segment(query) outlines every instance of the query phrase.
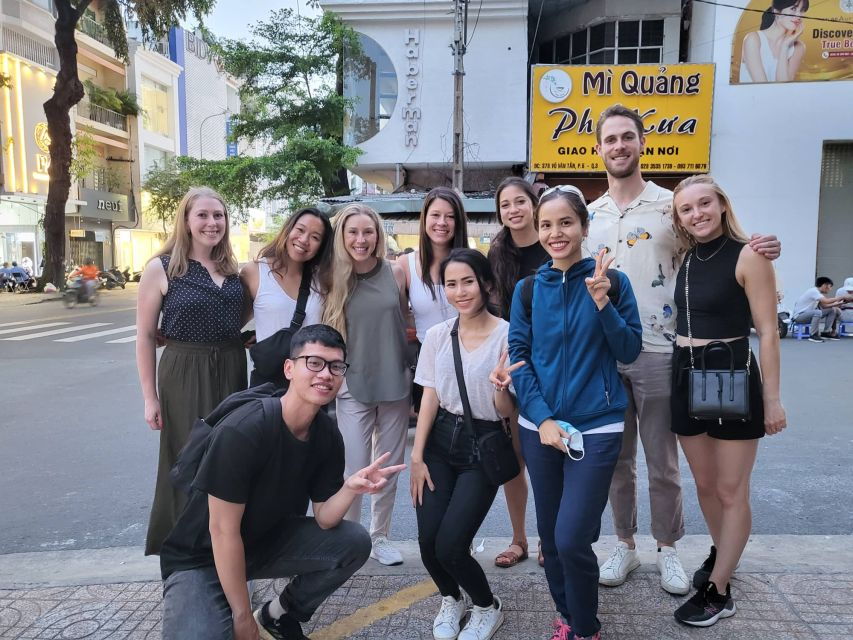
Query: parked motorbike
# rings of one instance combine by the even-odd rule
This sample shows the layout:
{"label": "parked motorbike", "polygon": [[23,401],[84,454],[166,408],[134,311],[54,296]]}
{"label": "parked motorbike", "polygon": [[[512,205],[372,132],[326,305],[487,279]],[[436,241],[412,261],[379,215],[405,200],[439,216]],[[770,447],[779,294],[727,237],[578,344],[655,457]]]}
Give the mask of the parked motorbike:
{"label": "parked motorbike", "polygon": [[110,271],[100,271],[98,274],[99,288],[104,288],[111,290],[121,286],[123,289],[123,284],[120,284],[115,274]]}
{"label": "parked motorbike", "polygon": [[88,303],[92,306],[97,306],[98,302],[98,293],[96,288],[92,288],[91,294],[85,285],[82,277],[79,276],[67,282],[67,288],[63,295],[63,302],[66,308],[72,308],[79,303]]}
{"label": "parked motorbike", "polygon": [[107,271],[114,276],[117,285],[124,289],[128,281],[123,272],[118,269],[118,267],[113,267]]}

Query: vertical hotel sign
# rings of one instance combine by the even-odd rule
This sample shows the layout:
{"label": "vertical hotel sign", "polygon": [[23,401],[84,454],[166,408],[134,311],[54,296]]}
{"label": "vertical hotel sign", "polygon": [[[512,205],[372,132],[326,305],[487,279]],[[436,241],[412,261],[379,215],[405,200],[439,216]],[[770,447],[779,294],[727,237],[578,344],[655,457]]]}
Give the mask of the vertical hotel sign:
{"label": "vertical hotel sign", "polygon": [[603,172],[605,168],[595,149],[595,128],[598,117],[607,107],[619,103],[638,112],[644,123],[646,143],[641,165],[643,172],[680,173],[708,172],[709,166],[714,64],[676,64],[672,65],[536,65],[532,67],[532,87],[529,159],[530,170],[538,172]]}

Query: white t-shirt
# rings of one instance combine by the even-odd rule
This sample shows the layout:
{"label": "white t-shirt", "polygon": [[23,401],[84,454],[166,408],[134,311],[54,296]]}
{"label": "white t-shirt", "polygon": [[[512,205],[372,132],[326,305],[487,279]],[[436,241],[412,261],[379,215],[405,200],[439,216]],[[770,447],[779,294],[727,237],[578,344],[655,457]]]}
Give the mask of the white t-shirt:
{"label": "white t-shirt", "polygon": [[817,287],[812,287],[802,294],[795,304],[793,314],[795,318],[805,312],[814,310],[818,308],[819,303],[824,297]]}
{"label": "white t-shirt", "polygon": [[[433,388],[438,396],[440,407],[455,415],[463,415],[463,407],[458,388],[453,358],[452,344],[450,335],[455,319],[448,319],[428,329],[420,352],[414,381],[422,386]],[[491,333],[477,348],[470,352],[466,350],[464,344],[460,339],[460,346],[463,374],[473,418],[483,420],[496,421],[501,419],[494,405],[494,387],[489,381],[489,375],[497,363],[501,353],[507,348],[508,323],[501,319]]]}
{"label": "white t-shirt", "polygon": [[[279,330],[290,326],[297,304],[297,300],[290,297],[281,287],[275,279],[265,258],[258,260],[259,280],[258,291],[253,303],[253,309],[257,342],[267,338]],[[306,306],[306,316],[302,326],[321,323],[325,298],[312,288]]]}

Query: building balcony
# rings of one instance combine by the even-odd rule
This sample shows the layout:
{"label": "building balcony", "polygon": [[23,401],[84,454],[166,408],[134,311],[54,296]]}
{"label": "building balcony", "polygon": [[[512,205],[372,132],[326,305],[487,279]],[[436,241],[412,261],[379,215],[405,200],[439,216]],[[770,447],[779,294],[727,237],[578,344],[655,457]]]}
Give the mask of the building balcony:
{"label": "building balcony", "polygon": [[83,99],[77,106],[77,113],[79,117],[85,118],[94,122],[127,132],[128,128],[127,116],[104,107],[92,104],[90,101]]}
{"label": "building balcony", "polygon": [[105,26],[99,23],[93,19],[87,16],[82,16],[79,20],[76,28],[85,34],[103,44],[112,48]]}

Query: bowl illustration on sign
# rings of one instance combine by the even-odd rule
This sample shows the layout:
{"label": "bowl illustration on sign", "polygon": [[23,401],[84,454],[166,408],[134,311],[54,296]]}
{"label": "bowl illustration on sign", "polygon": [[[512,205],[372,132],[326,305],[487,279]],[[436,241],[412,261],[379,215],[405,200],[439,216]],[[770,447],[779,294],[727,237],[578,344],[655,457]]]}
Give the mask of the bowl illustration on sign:
{"label": "bowl illustration on sign", "polygon": [[540,95],[547,101],[553,103],[560,103],[571,93],[572,85],[571,77],[564,71],[560,69],[552,69],[543,74],[540,80],[539,85]]}

